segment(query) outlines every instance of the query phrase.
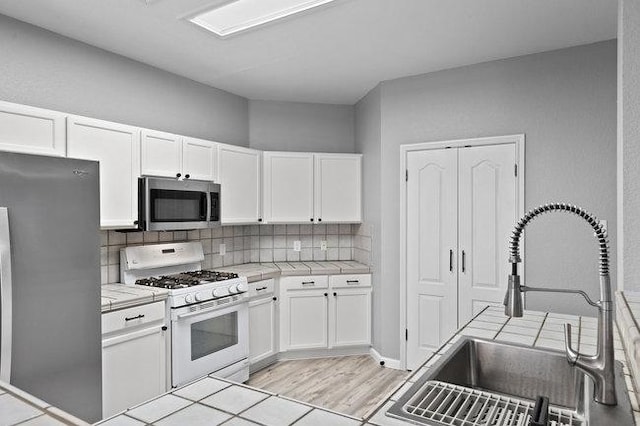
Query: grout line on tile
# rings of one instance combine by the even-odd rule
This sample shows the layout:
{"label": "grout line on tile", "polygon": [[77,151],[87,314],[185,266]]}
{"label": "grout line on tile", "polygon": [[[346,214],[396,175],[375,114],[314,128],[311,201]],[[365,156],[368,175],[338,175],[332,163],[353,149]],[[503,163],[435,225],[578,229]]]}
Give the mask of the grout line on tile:
{"label": "grout line on tile", "polygon": [[542,323],[541,323],[536,336],[532,345],[534,347],[539,339],[539,338],[547,318],[548,314],[548,313],[549,312],[545,313]]}

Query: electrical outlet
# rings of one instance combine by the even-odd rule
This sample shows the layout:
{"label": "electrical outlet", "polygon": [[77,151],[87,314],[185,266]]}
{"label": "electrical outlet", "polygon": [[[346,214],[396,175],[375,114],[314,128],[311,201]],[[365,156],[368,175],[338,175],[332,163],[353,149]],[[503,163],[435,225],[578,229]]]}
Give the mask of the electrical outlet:
{"label": "electrical outlet", "polygon": [[326,251],[327,249],[327,242],[326,240],[322,240],[320,244],[320,250],[322,251]]}
{"label": "electrical outlet", "polygon": [[226,244],[222,243],[219,246],[219,254],[222,256],[226,254]]}
{"label": "electrical outlet", "polygon": [[299,252],[301,251],[301,241],[299,240],[295,240],[293,246],[293,250]]}

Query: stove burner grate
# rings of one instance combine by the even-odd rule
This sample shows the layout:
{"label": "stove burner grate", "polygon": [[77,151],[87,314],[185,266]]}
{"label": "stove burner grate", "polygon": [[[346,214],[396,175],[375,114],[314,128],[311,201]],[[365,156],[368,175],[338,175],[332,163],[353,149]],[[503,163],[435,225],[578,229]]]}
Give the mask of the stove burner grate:
{"label": "stove burner grate", "polygon": [[178,289],[185,288],[217,281],[222,281],[239,277],[234,273],[203,270],[199,271],[191,271],[168,276],[154,277],[140,279],[136,280],[135,284],[168,289]]}

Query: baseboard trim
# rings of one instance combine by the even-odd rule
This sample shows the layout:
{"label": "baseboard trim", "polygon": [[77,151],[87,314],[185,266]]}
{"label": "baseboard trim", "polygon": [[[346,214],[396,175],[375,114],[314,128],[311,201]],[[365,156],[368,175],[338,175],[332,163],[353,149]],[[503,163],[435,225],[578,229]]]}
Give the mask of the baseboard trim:
{"label": "baseboard trim", "polygon": [[369,350],[370,346],[357,346],[353,347],[344,348],[322,349],[292,350],[281,352],[278,355],[278,360],[285,360],[308,359],[315,358],[336,357],[356,355],[365,355],[370,354]]}
{"label": "baseboard trim", "polygon": [[394,369],[401,370],[400,364],[400,360],[383,357],[378,351],[371,347],[370,350],[370,354],[372,358],[386,367]]}

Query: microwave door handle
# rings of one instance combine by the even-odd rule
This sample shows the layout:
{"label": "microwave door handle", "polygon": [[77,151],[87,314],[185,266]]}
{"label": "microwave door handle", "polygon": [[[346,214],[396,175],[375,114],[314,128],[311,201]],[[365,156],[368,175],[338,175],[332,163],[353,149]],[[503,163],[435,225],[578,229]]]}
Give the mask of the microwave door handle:
{"label": "microwave door handle", "polygon": [[206,201],[207,205],[206,218],[207,226],[210,226],[212,209],[211,191],[207,188],[206,195]]}
{"label": "microwave door handle", "polygon": [[10,239],[8,215],[8,209],[5,207],[0,207],[0,380],[10,383],[11,359],[12,327],[12,291],[11,268]]}

